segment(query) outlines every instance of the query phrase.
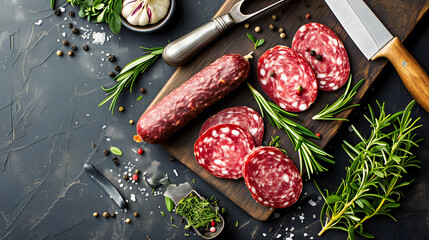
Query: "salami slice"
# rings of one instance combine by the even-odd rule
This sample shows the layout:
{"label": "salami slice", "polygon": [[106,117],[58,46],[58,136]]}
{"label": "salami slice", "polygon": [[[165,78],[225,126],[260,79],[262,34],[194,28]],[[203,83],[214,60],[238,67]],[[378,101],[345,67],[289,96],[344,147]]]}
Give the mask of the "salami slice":
{"label": "salami slice", "polygon": [[263,139],[264,131],[264,123],[262,117],[253,109],[246,106],[238,106],[225,109],[210,117],[203,125],[200,131],[200,136],[208,129],[214,126],[221,124],[232,124],[240,126],[248,131],[252,136],[255,142],[256,147],[257,146],[261,145]]}
{"label": "salami slice", "polygon": [[243,175],[245,182],[253,197],[256,201],[266,206],[276,208],[284,208],[290,206],[298,200],[303,186],[301,177],[297,169],[291,160],[277,148],[264,146],[256,148],[247,156],[245,161],[243,164]]}
{"label": "salami slice", "polygon": [[232,179],[237,179],[242,177],[242,164],[245,159],[245,157],[254,147],[254,140],[248,131],[238,126],[230,124],[224,124],[220,125],[217,125],[207,130],[199,137],[194,146],[194,152],[197,162],[206,170],[217,177]]}
{"label": "salami slice", "polygon": [[257,73],[260,84],[265,92],[284,110],[292,112],[298,112],[306,110],[315,100],[317,96],[317,83],[315,74],[306,60],[286,46],[277,46],[270,49],[263,54],[259,60]]}
{"label": "salami slice", "polygon": [[316,74],[317,80],[319,84],[319,89],[325,91],[333,91],[338,89],[346,83],[350,72],[350,64],[346,50],[342,42],[334,32],[326,26],[318,23],[309,23],[299,28],[293,39],[292,45],[292,49],[307,60]]}

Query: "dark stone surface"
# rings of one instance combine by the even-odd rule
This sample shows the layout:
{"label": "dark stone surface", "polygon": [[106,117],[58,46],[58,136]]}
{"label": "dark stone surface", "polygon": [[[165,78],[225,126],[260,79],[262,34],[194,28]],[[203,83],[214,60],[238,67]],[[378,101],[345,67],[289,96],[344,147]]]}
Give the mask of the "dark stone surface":
{"label": "dark stone surface", "polygon": [[[208,197],[214,195],[227,210],[225,217],[227,226],[219,239],[266,239],[272,239],[290,237],[293,233],[293,239],[316,239],[321,227],[318,219],[322,203],[311,182],[306,183],[303,196],[308,196],[318,204],[313,208],[306,197],[301,203],[284,210],[280,210],[267,222],[256,221],[178,162],[169,160],[169,154],[159,146],[143,144],[144,154],[139,156],[135,152],[141,145],[135,143],[131,138],[135,132],[135,126],[128,123],[131,118],[136,121],[175,69],[159,61],[136,82],[132,93],[124,92],[119,99],[117,106],[125,106],[125,112],[116,111],[113,116],[109,113],[107,104],[101,107],[96,106],[105,96],[100,86],[111,86],[115,83],[107,74],[117,65],[122,66],[143,53],[137,46],[161,46],[208,21],[222,4],[222,1],[178,1],[175,18],[168,27],[156,33],[142,34],[123,29],[119,35],[111,34],[106,24],[89,23],[78,17],[71,18],[66,13],[74,8],[62,1],[57,0],[57,6],[64,6],[67,11],[56,17],[46,0],[31,1],[21,0],[14,1],[0,0],[0,151],[0,239],[149,239],[184,239],[184,231],[190,234],[189,239],[199,239],[192,232],[183,230],[184,223],[180,224],[180,217],[166,211],[163,194],[164,188],[156,190],[157,195],[151,195],[151,189],[141,181],[137,184],[118,182],[129,163],[149,175],[157,171],[168,173],[173,183],[189,182],[202,195]],[[411,175],[416,178],[415,183],[405,189],[400,208],[392,212],[398,223],[386,217],[378,217],[368,222],[366,226],[378,239],[426,239],[429,235],[429,142],[425,140],[417,152],[417,157],[422,161],[421,169],[411,171]],[[332,190],[345,174],[344,168],[348,161],[344,152],[339,146],[343,138],[356,143],[356,138],[347,129],[352,123],[367,136],[368,125],[362,115],[368,113],[367,104],[375,105],[375,99],[386,103],[386,112],[395,112],[403,109],[412,99],[393,68],[389,65],[379,77],[371,92],[362,102],[362,106],[353,113],[350,123],[346,123],[327,149],[335,156],[337,164],[331,167],[331,171],[318,179],[319,185]],[[120,211],[114,202],[82,172],[83,163],[91,163],[112,181],[129,202],[128,212]],[[426,47],[429,40],[428,17],[426,16],[404,44],[425,69],[429,71],[429,52]],[[412,117],[421,117],[420,122],[426,124],[417,131],[420,137],[426,137],[429,132],[429,115],[421,107],[415,106]],[[120,167],[113,166],[112,155],[104,156],[101,151],[112,146],[119,147],[125,155],[119,157]],[[102,45],[93,43],[93,39],[83,39],[88,33],[97,32],[105,33],[109,39]],[[329,231],[322,238],[327,239],[346,239],[344,232]],[[78,36],[72,34],[67,25],[73,21],[81,30]],[[105,211],[118,213],[116,218],[104,219],[101,215]],[[74,57],[68,57],[67,53],[72,45],[79,46]],[[141,101],[136,101],[141,87],[148,89]],[[114,63],[107,61],[107,53],[114,54],[118,60]],[[79,47],[88,43],[90,50],[85,52]],[[172,227],[170,223],[171,215],[179,229]],[[98,218],[91,217],[94,210],[101,214]],[[55,56],[58,49],[65,54],[61,57]],[[124,219],[130,217],[132,224],[124,224]],[[66,47],[60,43],[66,39],[70,44]],[[131,214],[136,211],[141,214],[137,219]],[[136,201],[131,201],[131,194],[136,194]],[[234,227],[236,219],[240,223],[238,228]],[[174,168],[178,173],[178,177],[173,173]],[[41,19],[42,25],[35,25]],[[166,213],[164,218],[159,211]],[[300,220],[303,213],[305,218]]]}

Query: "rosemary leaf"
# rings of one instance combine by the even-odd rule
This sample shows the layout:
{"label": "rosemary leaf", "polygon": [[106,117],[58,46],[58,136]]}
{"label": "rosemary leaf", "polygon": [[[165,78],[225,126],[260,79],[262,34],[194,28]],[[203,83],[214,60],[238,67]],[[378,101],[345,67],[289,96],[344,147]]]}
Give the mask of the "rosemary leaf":
{"label": "rosemary leaf", "polygon": [[135,59],[126,65],[116,77],[114,78],[117,82],[117,84],[110,88],[106,88],[103,86],[102,88],[108,96],[102,101],[97,105],[100,106],[107,102],[111,101],[109,108],[113,115],[116,103],[120,94],[124,88],[129,88],[131,93],[131,91],[134,83],[138,76],[152,66],[152,65],[162,53],[164,48],[162,47],[149,48],[139,47],[148,51],[146,51],[144,56]]}
{"label": "rosemary leaf", "polygon": [[348,119],[336,118],[333,116],[347,109],[354,107],[359,106],[359,104],[355,104],[348,106],[346,105],[349,104],[353,99],[353,98],[362,84],[363,84],[365,80],[361,79],[352,89],[350,89],[352,80],[352,74],[350,74],[345,92],[343,94],[339,99],[332,104],[331,105],[327,105],[323,110],[311,118],[314,120],[335,120],[348,121]]}
{"label": "rosemary leaf", "polygon": [[300,172],[302,176],[303,168],[304,166],[310,180],[312,174],[317,174],[321,172],[328,170],[317,161],[320,160],[330,163],[334,163],[332,156],[327,153],[321,148],[304,137],[311,137],[319,139],[315,134],[308,129],[285,117],[293,117],[298,116],[282,109],[277,105],[275,103],[269,102],[255,89],[248,83],[248,86],[257,103],[261,110],[262,117],[267,117],[272,125],[285,131],[298,154],[300,162]]}
{"label": "rosemary leaf", "polygon": [[419,167],[420,162],[415,157],[411,151],[412,147],[417,147],[421,139],[417,139],[414,131],[423,125],[417,125],[419,118],[414,120],[409,117],[415,101],[411,101],[405,110],[392,114],[386,114],[384,104],[377,103],[379,110],[378,118],[369,105],[370,117],[365,116],[372,128],[369,138],[364,138],[353,126],[353,131],[358,135],[360,142],[354,146],[344,140],[343,147],[350,159],[350,166],[346,167],[346,176],[334,192],[329,193],[328,191],[323,192],[319,186],[315,184],[325,201],[320,214],[320,220],[322,227],[319,236],[329,229],[339,229],[348,233],[348,239],[354,239],[356,234],[369,238],[375,237],[364,230],[363,223],[374,216],[385,215],[394,219],[390,212],[401,205],[397,202],[403,195],[400,189],[411,184],[413,180],[403,180],[408,168]]}

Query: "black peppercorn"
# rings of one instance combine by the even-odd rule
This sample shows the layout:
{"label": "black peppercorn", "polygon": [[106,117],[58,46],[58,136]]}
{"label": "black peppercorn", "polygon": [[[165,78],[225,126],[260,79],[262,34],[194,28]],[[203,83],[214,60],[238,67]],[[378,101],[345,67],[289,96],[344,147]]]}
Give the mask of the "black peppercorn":
{"label": "black peppercorn", "polygon": [[323,55],[318,54],[320,55],[316,55],[316,59],[319,61],[321,61],[323,57],[321,56]]}
{"label": "black peppercorn", "polygon": [[115,161],[114,164],[115,166],[119,166],[119,162]]}
{"label": "black peppercorn", "polygon": [[113,62],[117,59],[116,58],[114,55],[110,54],[109,56],[108,54],[108,61]]}
{"label": "black peppercorn", "polygon": [[136,217],[140,216],[139,215],[139,213],[138,212],[134,212],[133,216],[134,215]]}
{"label": "black peppercorn", "polygon": [[171,161],[177,161],[175,160],[177,159],[172,156],[170,156],[169,159]]}
{"label": "black peppercorn", "polygon": [[270,30],[275,31],[276,29],[276,27],[272,24],[270,24],[269,27]]}
{"label": "black peppercorn", "polygon": [[123,177],[124,180],[129,180],[129,176],[126,174],[124,174]]}
{"label": "black peppercorn", "polygon": [[102,214],[104,218],[107,218],[111,215],[107,212],[103,212],[103,214]]}
{"label": "black peppercorn", "polygon": [[73,24],[72,23],[68,23],[68,28],[72,28],[73,26]]}
{"label": "black peppercorn", "polygon": [[73,11],[71,11],[68,13],[70,17],[74,17],[75,16],[75,12]]}
{"label": "black peppercorn", "polygon": [[70,48],[75,51],[77,50],[77,46],[74,45]]}
{"label": "black peppercorn", "polygon": [[147,92],[146,91],[146,89],[144,88],[140,88],[140,92],[143,93]]}
{"label": "black peppercorn", "polygon": [[115,77],[115,73],[114,72],[110,72],[108,73],[109,77],[114,78]]}
{"label": "black peppercorn", "polygon": [[104,155],[108,155],[110,152],[106,149],[104,149],[103,152]]}
{"label": "black peppercorn", "polygon": [[82,48],[84,51],[88,51],[89,49],[88,45],[83,45]]}
{"label": "black peppercorn", "polygon": [[73,51],[69,51],[68,54],[70,56],[74,56],[74,52]]}
{"label": "black peppercorn", "polygon": [[270,77],[273,77],[274,76],[274,72],[270,71],[269,74]]}
{"label": "black peppercorn", "polygon": [[272,227],[270,227],[268,231],[270,232],[270,233],[274,231],[274,228]]}
{"label": "black peppercorn", "polygon": [[64,46],[68,46],[69,44],[70,43],[66,40],[63,40],[62,43]]}
{"label": "black peppercorn", "polygon": [[73,29],[72,27],[72,32],[75,34],[79,34],[79,29],[75,27]]}
{"label": "black peppercorn", "polygon": [[61,15],[61,11],[57,9],[54,11],[55,16],[56,15],[57,16]]}
{"label": "black peppercorn", "polygon": [[121,69],[117,64],[114,68],[115,70],[119,72]]}
{"label": "black peppercorn", "polygon": [[115,218],[116,216],[116,214],[115,213],[111,213],[110,216],[110,217]]}
{"label": "black peppercorn", "polygon": [[317,53],[313,50],[310,50],[309,54],[312,56],[315,56],[316,54]]}

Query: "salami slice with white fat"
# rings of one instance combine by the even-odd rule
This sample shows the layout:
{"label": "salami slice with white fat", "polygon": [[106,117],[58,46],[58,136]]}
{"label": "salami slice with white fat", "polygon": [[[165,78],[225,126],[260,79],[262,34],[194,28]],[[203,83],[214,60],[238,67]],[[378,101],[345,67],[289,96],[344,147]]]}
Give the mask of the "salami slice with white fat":
{"label": "salami slice with white fat", "polygon": [[346,50],[343,44],[336,34],[328,27],[319,23],[309,23],[300,27],[293,38],[292,49],[307,60],[313,69],[316,75],[320,90],[327,91],[333,91],[338,89],[346,83],[350,73],[350,64]]}
{"label": "salami slice with white fat", "polygon": [[316,77],[311,67],[305,59],[286,46],[277,46],[270,49],[263,54],[259,60],[257,73],[259,82],[263,89],[274,101],[278,105],[284,110],[292,112],[299,112],[308,109],[315,100],[317,96],[318,89]]}
{"label": "salami slice with white fat", "polygon": [[246,156],[255,146],[253,138],[248,131],[236,125],[230,124],[221,124],[210,128],[199,137],[194,146],[194,152],[197,162],[206,170],[215,176],[220,178],[237,179],[242,177],[242,164],[244,161]]}
{"label": "salami slice with white fat", "polygon": [[243,175],[245,182],[253,197],[256,201],[266,206],[276,208],[284,208],[291,205],[297,201],[301,193],[303,185],[301,177],[297,169],[291,160],[277,148],[264,146],[256,148],[247,156],[245,161],[243,164]]}
{"label": "salami slice with white fat", "polygon": [[208,129],[214,126],[221,124],[232,124],[240,126],[248,131],[252,136],[255,142],[256,147],[257,146],[261,145],[263,139],[264,131],[264,123],[262,117],[253,109],[246,106],[238,106],[225,109],[219,112],[207,119],[201,128],[200,132],[200,136]]}

